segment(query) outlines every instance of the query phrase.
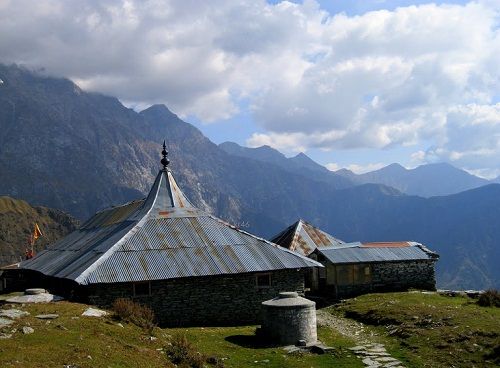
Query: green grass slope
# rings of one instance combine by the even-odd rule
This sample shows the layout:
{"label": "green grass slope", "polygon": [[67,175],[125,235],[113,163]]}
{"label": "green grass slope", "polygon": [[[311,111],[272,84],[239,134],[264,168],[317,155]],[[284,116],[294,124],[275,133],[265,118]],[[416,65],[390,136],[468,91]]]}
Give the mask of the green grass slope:
{"label": "green grass slope", "polygon": [[492,307],[480,307],[475,300],[467,297],[452,297],[442,296],[436,293],[409,292],[405,293],[370,294],[346,301],[339,306],[327,309],[334,314],[340,314],[364,323],[375,330],[384,340],[389,352],[410,367],[495,367],[500,365],[500,308]]}
{"label": "green grass slope", "polygon": [[[390,354],[401,361],[406,367],[496,367],[499,362],[500,308],[479,307],[474,300],[464,297],[446,297],[436,294],[409,292],[365,295],[325,309],[321,314],[328,313],[341,324],[347,322],[344,326],[354,323],[349,317],[363,322],[361,334],[345,328],[340,331],[330,325],[323,324],[318,330],[319,339],[335,349],[331,352],[321,355],[308,353],[288,354],[282,348],[263,345],[254,334],[256,326],[193,328],[155,328],[151,334],[135,325],[123,322],[121,327],[111,312],[107,317],[97,318],[80,316],[87,306],[82,304],[63,302],[47,304],[15,306],[31,314],[16,321],[14,325],[3,328],[0,332],[12,334],[10,339],[0,339],[0,367],[174,367],[169,354],[178,336],[185,336],[195,350],[194,354],[213,358],[200,365],[177,365],[181,367],[191,366],[222,367],[363,367],[363,363],[349,348],[359,344],[361,340],[382,343]],[[49,321],[37,319],[36,314],[59,313],[59,318]],[[25,335],[21,332],[24,325],[34,328],[34,333]]]}
{"label": "green grass slope", "polygon": [[[174,336],[185,335],[201,354],[218,358],[219,363],[218,367],[289,367],[293,368],[310,367],[363,367],[361,361],[350,354],[348,347],[353,343],[332,330],[321,328],[318,333],[321,340],[335,348],[335,352],[319,355],[306,353],[302,354],[288,354],[281,348],[259,346],[254,333],[256,326],[209,328],[188,328],[166,329],[154,328],[153,338],[138,326],[122,322],[122,328],[111,315],[101,318],[80,316],[87,306],[82,304],[66,302],[48,304],[14,306],[30,313],[30,315],[17,320],[14,325],[4,328],[2,332],[11,333],[16,330],[10,339],[0,339],[0,367],[60,367],[67,366],[83,368],[88,367],[174,367],[166,353]],[[49,321],[36,319],[37,314],[57,313],[59,318]],[[34,333],[26,335],[21,332],[24,325],[34,328]],[[206,362],[206,367],[216,367]]]}

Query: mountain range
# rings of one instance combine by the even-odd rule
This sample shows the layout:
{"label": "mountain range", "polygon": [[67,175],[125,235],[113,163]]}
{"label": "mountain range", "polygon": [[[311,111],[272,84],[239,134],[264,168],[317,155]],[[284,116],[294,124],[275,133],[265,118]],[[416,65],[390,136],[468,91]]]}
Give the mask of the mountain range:
{"label": "mountain range", "polygon": [[[362,174],[357,174],[347,169],[340,169],[333,173],[344,177],[350,181],[352,185],[367,184],[367,183],[380,184],[392,187],[406,194],[424,197],[440,196],[454,194],[486,185],[499,182],[499,178],[489,181],[471,174],[446,163],[425,164],[409,170],[396,162],[380,169]],[[328,177],[332,172],[325,167],[317,163],[302,153],[290,158],[285,157],[282,153],[268,146],[253,148],[243,147],[233,142],[223,142],[219,147],[231,154],[277,165],[289,171],[306,170],[306,174],[317,176]]]}
{"label": "mountain range", "polygon": [[442,255],[438,265],[438,284],[442,287],[465,288],[500,287],[500,272],[498,268],[500,235],[499,231],[500,185],[493,184],[447,196],[427,198],[404,194],[401,189],[381,184],[367,184],[342,172],[331,172],[303,154],[288,158],[269,147],[249,149],[230,143],[215,145],[193,126],[183,121],[163,105],[155,105],[139,113],[125,107],[116,98],[83,91],[71,81],[33,72],[15,65],[0,65],[0,77],[4,82],[0,87],[0,194],[25,200],[36,206],[47,206],[66,211],[81,220],[103,208],[143,197],[149,188],[159,167],[160,141],[167,140],[171,167],[179,184],[194,204],[246,230],[264,237],[270,237],[301,217],[345,241],[411,240],[420,241]]}

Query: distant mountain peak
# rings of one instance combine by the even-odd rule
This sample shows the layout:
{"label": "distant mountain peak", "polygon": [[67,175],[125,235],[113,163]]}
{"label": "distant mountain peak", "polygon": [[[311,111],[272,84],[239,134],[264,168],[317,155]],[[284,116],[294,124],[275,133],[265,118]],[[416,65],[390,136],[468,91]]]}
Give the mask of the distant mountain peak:
{"label": "distant mountain peak", "polygon": [[405,171],[409,171],[405,167],[398,163],[392,163],[380,169],[381,170],[388,170],[388,169],[392,170]]}
{"label": "distant mountain peak", "polygon": [[140,114],[144,114],[157,117],[163,117],[172,118],[173,117],[178,118],[178,116],[169,110],[166,105],[162,104],[155,104],[141,111]]}

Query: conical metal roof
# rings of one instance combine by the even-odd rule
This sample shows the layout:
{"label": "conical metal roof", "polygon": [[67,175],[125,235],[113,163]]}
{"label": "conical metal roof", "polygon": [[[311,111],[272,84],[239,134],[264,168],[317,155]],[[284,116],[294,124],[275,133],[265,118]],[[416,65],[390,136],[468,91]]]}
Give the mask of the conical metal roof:
{"label": "conical metal roof", "polygon": [[35,257],[20,264],[20,268],[33,270],[49,276],[70,279],[82,284],[126,282],[253,272],[321,266],[319,263],[280,247],[268,241],[245,232],[193,206],[178,187],[171,172],[165,166],[159,173],[146,199],[105,210],[96,214],[78,229]]}
{"label": "conical metal roof", "polygon": [[272,238],[271,241],[285,248],[298,253],[302,255],[307,256],[313,252],[317,248],[333,246],[338,246],[344,243],[342,240],[338,239],[301,219],[296,222]]}

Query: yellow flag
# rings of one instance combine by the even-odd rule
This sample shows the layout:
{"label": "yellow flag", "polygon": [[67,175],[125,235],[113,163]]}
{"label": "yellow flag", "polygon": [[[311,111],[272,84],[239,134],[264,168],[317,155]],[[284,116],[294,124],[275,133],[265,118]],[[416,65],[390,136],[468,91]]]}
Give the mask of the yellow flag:
{"label": "yellow flag", "polygon": [[35,225],[33,233],[33,240],[37,240],[39,237],[43,236],[43,235],[37,223],[35,223]]}

